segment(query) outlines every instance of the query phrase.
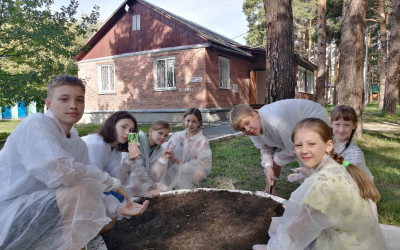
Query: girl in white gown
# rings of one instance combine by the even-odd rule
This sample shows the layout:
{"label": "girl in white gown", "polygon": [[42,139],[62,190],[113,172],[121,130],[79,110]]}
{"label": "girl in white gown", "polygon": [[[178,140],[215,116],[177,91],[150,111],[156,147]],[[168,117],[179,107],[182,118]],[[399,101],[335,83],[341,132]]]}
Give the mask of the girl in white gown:
{"label": "girl in white gown", "polygon": [[169,163],[167,168],[165,168],[162,177],[163,190],[181,189],[188,188],[196,188],[202,180],[204,180],[211,171],[212,159],[212,154],[208,140],[202,133],[201,129],[202,122],[202,118],[200,110],[196,108],[189,108],[184,115],[184,122],[185,130],[177,132],[175,132],[164,146],[173,150],[173,156]]}
{"label": "girl in white gown", "polygon": [[316,118],[308,118],[297,124],[293,131],[292,136],[297,157],[304,167],[315,170],[291,195],[290,199],[285,204],[286,208],[283,216],[273,218],[269,230],[270,239],[267,245],[255,245],[253,249],[361,249],[386,249],[381,229],[368,200],[376,201],[380,199],[380,194],[366,173],[359,168],[346,161],[334,151],[332,136],[329,126],[321,120]]}

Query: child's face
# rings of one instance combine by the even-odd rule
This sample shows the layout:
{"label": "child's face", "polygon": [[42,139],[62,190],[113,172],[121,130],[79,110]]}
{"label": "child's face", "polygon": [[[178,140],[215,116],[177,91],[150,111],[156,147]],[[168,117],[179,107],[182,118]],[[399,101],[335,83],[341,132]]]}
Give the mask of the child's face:
{"label": "child's face", "polygon": [[319,135],[311,130],[306,128],[302,128],[295,134],[294,139],[295,152],[298,160],[306,167],[315,169],[322,160],[323,156],[331,151],[333,143],[331,139],[327,142],[324,142]]}
{"label": "child's face", "polygon": [[71,127],[80,120],[83,114],[85,105],[85,95],[84,91],[81,87],[77,86],[61,85],[61,86],[54,88],[50,97],[46,98],[45,102],[47,107],[51,110],[63,128],[66,134],[70,131]]}
{"label": "child's face", "polygon": [[240,120],[239,125],[240,129],[245,135],[254,136],[258,136],[261,132],[261,124],[260,117],[257,112],[253,112],[253,114],[251,115],[246,116]]}
{"label": "child's face", "polygon": [[115,124],[116,140],[113,144],[115,145],[118,144],[123,144],[127,142],[128,140],[128,133],[133,133],[135,129],[135,125],[133,121],[130,119],[121,119]]}
{"label": "child's face", "polygon": [[155,130],[151,129],[149,131],[149,142],[150,146],[159,145],[163,144],[166,140],[169,134],[170,130],[166,128],[162,128],[162,129]]}
{"label": "child's face", "polygon": [[191,114],[185,117],[184,122],[185,127],[188,131],[192,133],[197,132],[200,126],[201,126],[201,122],[199,120],[195,115]]}
{"label": "child's face", "polygon": [[333,134],[335,137],[335,141],[338,142],[347,142],[352,132],[356,127],[356,123],[355,125],[352,121],[347,121],[343,120],[343,118],[338,119],[340,120],[335,121],[331,121],[331,125]]}

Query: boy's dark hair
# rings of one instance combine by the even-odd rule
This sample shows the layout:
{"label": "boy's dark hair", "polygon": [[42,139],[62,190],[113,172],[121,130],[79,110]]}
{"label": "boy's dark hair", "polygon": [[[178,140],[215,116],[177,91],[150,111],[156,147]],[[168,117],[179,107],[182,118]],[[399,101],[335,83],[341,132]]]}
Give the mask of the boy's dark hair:
{"label": "boy's dark hair", "polygon": [[184,114],[184,118],[185,118],[189,115],[195,115],[198,119],[200,122],[200,124],[199,129],[202,125],[202,116],[201,111],[197,108],[196,108],[192,107],[194,108],[189,108]]}
{"label": "boy's dark hair", "polygon": [[[128,112],[126,111],[118,111],[114,113],[104,122],[104,123],[100,130],[99,130],[98,134],[103,137],[103,140],[107,143],[111,143],[115,141],[116,139],[116,133],[115,126],[118,121],[122,119],[129,119],[133,121],[134,125],[134,132],[138,132],[138,128],[136,119]],[[127,152],[128,150],[128,142],[127,142],[123,144],[118,144],[116,148],[118,151],[122,151]]]}
{"label": "boy's dark hair", "polygon": [[66,85],[73,86],[77,86],[82,88],[85,93],[85,85],[82,80],[74,76],[68,75],[61,75],[54,78],[49,82],[47,92],[47,98],[50,98],[54,89],[54,88]]}

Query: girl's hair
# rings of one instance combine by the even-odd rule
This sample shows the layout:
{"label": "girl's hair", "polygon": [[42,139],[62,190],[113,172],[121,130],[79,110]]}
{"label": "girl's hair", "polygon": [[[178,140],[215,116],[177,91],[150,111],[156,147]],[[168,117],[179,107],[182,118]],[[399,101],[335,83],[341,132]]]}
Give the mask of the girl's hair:
{"label": "girl's hair", "polygon": [[240,121],[245,117],[253,114],[253,112],[257,112],[255,110],[248,105],[246,104],[240,104],[235,106],[229,111],[230,122],[233,129],[238,131],[242,129],[240,127],[239,125]]}
{"label": "girl's hair", "polygon": [[[358,119],[355,111],[352,107],[344,105],[339,105],[332,111],[331,116],[331,122],[336,121],[340,119],[342,119],[345,121],[349,121],[353,122],[356,127],[357,125]],[[349,138],[343,150],[339,154],[341,155],[349,146],[355,133],[356,129],[357,128],[353,129]]]}
{"label": "girl's hair", "polygon": [[[359,188],[362,198],[366,199],[370,199],[376,202],[380,199],[380,194],[375,185],[364,171],[352,164],[349,164],[346,168],[349,173],[357,184]],[[298,123],[293,130],[291,138],[294,143],[294,136],[300,129],[305,128],[310,130],[319,135],[322,140],[326,143],[330,140],[332,140],[332,135],[331,131],[329,127],[325,122],[320,119],[316,118],[306,118]],[[332,149],[330,156],[337,162],[342,165],[344,161],[343,157],[339,155]]]}
{"label": "girl's hair", "polygon": [[[105,122],[99,131],[98,134],[103,137],[103,140],[107,143],[111,143],[115,141],[117,136],[115,127],[117,122],[122,119],[129,119],[133,121],[134,125],[134,132],[138,132],[138,128],[136,119],[128,112],[126,111],[119,111],[114,113],[105,121]],[[116,148],[118,151],[122,151],[127,152],[128,150],[128,142],[127,142],[123,144],[117,144]]]}
{"label": "girl's hair", "polygon": [[189,108],[184,114],[183,118],[185,119],[188,115],[195,115],[198,119],[200,123],[199,129],[202,125],[202,116],[201,112],[198,108],[194,108],[193,106],[193,108]]}
{"label": "girl's hair", "polygon": [[54,78],[49,82],[47,92],[47,98],[50,98],[52,95],[53,90],[58,87],[67,85],[81,87],[85,93],[85,85],[82,80],[76,77],[69,75],[61,75]]}
{"label": "girl's hair", "polygon": [[153,130],[167,129],[170,130],[170,125],[167,121],[163,120],[158,120],[154,122],[153,122],[150,128]]}

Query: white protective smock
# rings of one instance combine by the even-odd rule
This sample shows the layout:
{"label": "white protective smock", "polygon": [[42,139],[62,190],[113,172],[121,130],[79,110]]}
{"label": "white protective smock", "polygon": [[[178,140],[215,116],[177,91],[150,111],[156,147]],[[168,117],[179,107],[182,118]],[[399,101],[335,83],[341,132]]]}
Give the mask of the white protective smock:
{"label": "white protective smock", "polygon": [[[143,165],[141,156],[134,160],[129,160],[129,154],[120,152],[104,141],[103,137],[97,134],[92,134],[81,138],[87,143],[89,155],[91,164],[98,167],[101,171],[105,171],[111,176],[119,179],[130,195],[131,196],[150,197],[148,190],[152,185],[152,181]],[[108,198],[107,204],[112,201]]]}
{"label": "white protective smock", "polygon": [[174,189],[183,189],[187,188],[191,189],[196,187],[197,183],[193,182],[194,175],[197,170],[205,171],[204,172],[206,176],[211,173],[212,159],[212,152],[207,138],[203,135],[201,130],[196,134],[187,139],[186,130],[183,131],[175,132],[168,141],[163,144],[163,148],[170,143],[174,148],[173,153],[175,158],[181,160],[184,164],[173,163],[169,162],[168,168],[162,182],[165,187],[163,191],[166,191]]}
{"label": "white protective smock", "polygon": [[[70,130],[70,138],[67,138],[61,126],[50,110],[44,114],[33,114],[24,119],[9,136],[0,154],[0,249],[80,249],[98,234],[101,229],[112,220],[106,214],[106,208],[102,201],[102,193],[106,191],[115,190],[121,186],[120,181],[100,171],[94,166],[88,165],[89,161],[86,144],[82,141],[74,127]],[[60,206],[59,202],[64,202],[64,206]]]}
{"label": "white protective smock", "polygon": [[319,118],[329,124],[329,119],[327,111],[324,107],[317,103],[312,101],[301,99],[286,99],[269,104],[264,106],[257,111],[260,117],[262,132],[257,136],[250,136],[251,139],[256,147],[260,149],[261,157],[261,164],[264,168],[267,162],[273,166],[273,159],[277,165],[282,166],[294,161],[296,158],[294,150],[294,145],[291,139],[292,130],[296,125],[297,123],[306,118]]}
{"label": "white protective smock", "polygon": [[140,146],[141,156],[143,163],[143,164],[147,171],[150,175],[151,179],[155,182],[159,182],[164,170],[167,167],[168,161],[167,159],[162,159],[161,157],[163,154],[165,149],[157,144],[153,149],[150,149],[149,141],[148,136],[147,134],[141,131],[139,132]]}
{"label": "white protective smock", "polygon": [[352,140],[348,147],[344,152],[343,150],[345,147],[345,143],[334,143],[334,149],[336,153],[341,154],[345,161],[347,161],[354,165],[358,167],[366,173],[373,182],[374,178],[368,167],[367,167],[364,155],[361,149]]}
{"label": "white protective smock", "polygon": [[291,194],[290,198],[287,202],[285,211],[282,217],[273,217],[269,231],[270,239],[268,243],[267,249],[273,250],[290,250],[311,249],[338,250],[352,249],[367,250],[386,249],[381,229],[375,217],[368,200],[362,198],[357,185],[344,166],[340,165],[329,156],[325,155],[313,174],[308,178]]}

